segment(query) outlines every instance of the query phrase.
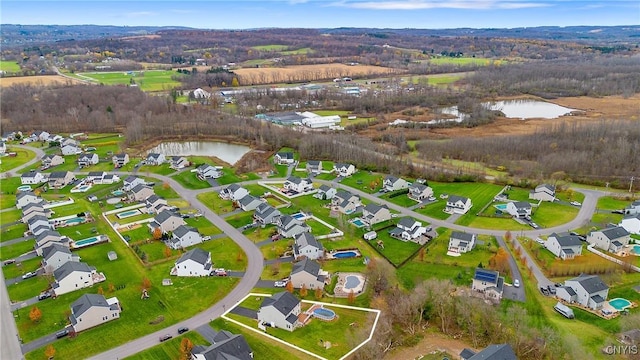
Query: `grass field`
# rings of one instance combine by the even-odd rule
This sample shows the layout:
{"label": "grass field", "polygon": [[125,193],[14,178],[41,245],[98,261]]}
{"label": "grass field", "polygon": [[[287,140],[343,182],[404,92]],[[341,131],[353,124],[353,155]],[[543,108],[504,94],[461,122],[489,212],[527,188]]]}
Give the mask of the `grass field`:
{"label": "grass field", "polygon": [[35,157],[35,152],[26,149],[20,148],[13,148],[9,145],[7,149],[7,154],[11,152],[16,153],[16,156],[2,156],[0,159],[0,172],[5,172],[15,168],[31,160]]}
{"label": "grass field", "polygon": [[20,66],[16,61],[12,61],[0,60],[0,70],[6,72],[16,72],[20,71]]}
{"label": "grass field", "polygon": [[179,182],[183,186],[188,189],[202,189],[212,187],[207,181],[203,181],[197,178],[196,172],[184,171],[172,176],[172,178]]}
{"label": "grass field", "polygon": [[393,74],[399,71],[395,69],[366,65],[349,66],[344,64],[319,64],[315,65],[302,65],[290,66],[279,68],[274,67],[254,68],[245,68],[234,70],[238,77],[241,84],[250,84],[281,83],[291,81],[314,81],[347,76],[351,77],[380,75],[385,74]]}
{"label": "grass field", "polygon": [[493,60],[484,58],[464,57],[434,57],[428,60],[429,64],[443,65],[447,65],[451,64],[456,65],[481,65],[485,66],[494,63],[500,63]]}
{"label": "grass field", "polygon": [[145,360],[168,359],[178,359],[181,355],[180,349],[181,341],[185,338],[189,338],[194,346],[201,345],[209,346],[210,345],[208,341],[201,336],[197,331],[191,331],[181,336],[177,336],[177,334],[171,334],[175,338],[138,353],[124,359],[131,360]]}
{"label": "grass field", "polygon": [[8,77],[0,78],[0,87],[8,87],[14,85],[24,85],[28,84],[33,85],[43,85],[45,86],[57,84],[79,84],[83,82],[72,79],[59,75],[38,75],[36,76]]}
{"label": "grass field", "polygon": [[256,50],[263,51],[279,52],[282,51],[286,50],[290,47],[288,45],[284,45],[270,44],[272,45],[268,45],[252,46],[251,48]]}
{"label": "grass field", "polygon": [[77,75],[88,78],[98,83],[109,85],[128,85],[134,83],[138,85],[143,91],[164,91],[169,90],[179,85],[179,82],[172,79],[173,76],[179,76],[179,74],[170,70],[149,70],[151,71],[115,72],[107,72],[103,73],[99,72],[81,73]]}

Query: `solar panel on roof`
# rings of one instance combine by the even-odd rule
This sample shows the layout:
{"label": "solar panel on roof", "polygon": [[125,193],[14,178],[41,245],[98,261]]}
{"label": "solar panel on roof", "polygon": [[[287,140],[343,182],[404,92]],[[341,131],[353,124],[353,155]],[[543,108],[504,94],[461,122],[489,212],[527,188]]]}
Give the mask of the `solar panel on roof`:
{"label": "solar panel on roof", "polygon": [[480,281],[495,282],[497,277],[496,273],[481,271],[477,271],[475,275],[475,279]]}

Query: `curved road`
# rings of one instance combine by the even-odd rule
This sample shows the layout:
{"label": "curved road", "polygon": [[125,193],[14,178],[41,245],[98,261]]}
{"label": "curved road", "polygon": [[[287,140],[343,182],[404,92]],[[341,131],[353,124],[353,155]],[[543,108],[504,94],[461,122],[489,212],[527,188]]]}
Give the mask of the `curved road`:
{"label": "curved road", "polygon": [[0,178],[5,178],[9,177],[9,174],[14,173],[32,165],[41,160],[45,153],[41,148],[35,148],[30,146],[20,145],[13,145],[13,144],[9,147],[14,147],[32,151],[33,151],[37,154],[33,159],[6,172],[0,174]]}

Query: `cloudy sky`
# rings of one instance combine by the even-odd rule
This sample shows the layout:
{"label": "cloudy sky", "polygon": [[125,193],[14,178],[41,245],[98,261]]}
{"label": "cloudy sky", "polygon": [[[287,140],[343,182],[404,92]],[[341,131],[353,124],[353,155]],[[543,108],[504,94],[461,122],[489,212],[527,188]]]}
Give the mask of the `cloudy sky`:
{"label": "cloudy sky", "polygon": [[640,25],[640,0],[401,0],[198,0],[176,1],[154,0],[85,0],[63,1],[1,0],[0,5],[0,24],[75,24],[173,26],[219,29],[239,29],[269,27],[335,28],[339,27],[418,28],[451,28],[462,27],[485,28],[508,28],[537,26],[606,25]]}

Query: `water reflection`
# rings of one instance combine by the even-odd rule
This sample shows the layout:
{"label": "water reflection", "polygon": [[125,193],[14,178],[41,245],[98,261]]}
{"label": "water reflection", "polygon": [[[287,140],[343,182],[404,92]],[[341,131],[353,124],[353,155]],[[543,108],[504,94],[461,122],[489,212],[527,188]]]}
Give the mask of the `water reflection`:
{"label": "water reflection", "polygon": [[248,146],[218,142],[202,141],[190,141],[188,142],[164,142],[149,150],[148,152],[161,153],[167,156],[214,156],[232,165],[238,161],[247,153],[251,150]]}

